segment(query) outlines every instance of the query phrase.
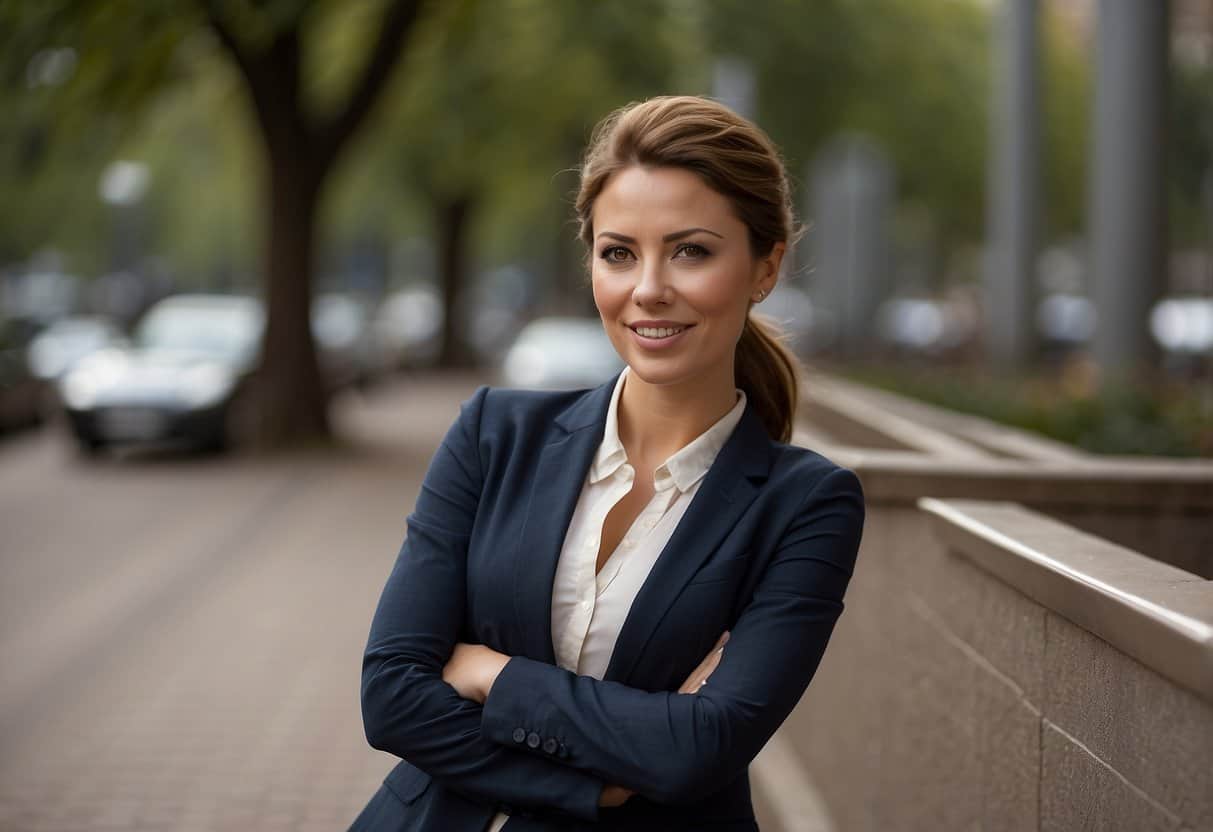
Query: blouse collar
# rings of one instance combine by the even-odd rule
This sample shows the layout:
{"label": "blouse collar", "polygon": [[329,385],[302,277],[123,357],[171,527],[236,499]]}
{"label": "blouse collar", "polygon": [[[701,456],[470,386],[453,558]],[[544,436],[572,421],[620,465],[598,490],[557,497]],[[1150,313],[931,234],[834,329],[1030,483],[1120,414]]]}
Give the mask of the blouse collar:
{"label": "blouse collar", "polygon": [[[684,493],[707,473],[712,463],[740,420],[745,409],[747,400],[745,392],[735,388],[738,398],[733,408],[705,431],[671,456],[654,471],[654,484],[657,491],[662,491],[674,486]],[[625,366],[616,381],[607,412],[604,435],[590,468],[590,483],[596,483],[610,476],[627,461],[627,455],[618,433],[618,401],[631,367]]]}

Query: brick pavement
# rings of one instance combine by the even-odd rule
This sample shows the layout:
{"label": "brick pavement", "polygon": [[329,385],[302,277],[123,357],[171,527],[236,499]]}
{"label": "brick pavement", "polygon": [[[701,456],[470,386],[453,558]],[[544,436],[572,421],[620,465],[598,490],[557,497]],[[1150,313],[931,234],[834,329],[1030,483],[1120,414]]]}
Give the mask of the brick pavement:
{"label": "brick pavement", "polygon": [[478,379],[417,379],[340,406],[339,423],[352,441],[345,450],[270,461],[121,460],[84,464],[66,452],[64,436],[46,435],[7,442],[0,456],[0,524],[5,530],[0,648],[6,680],[0,680],[0,831],[48,830],[343,830],[394,761],[366,745],[359,718],[358,687],[361,651],[375,601],[398,548],[428,457]]}

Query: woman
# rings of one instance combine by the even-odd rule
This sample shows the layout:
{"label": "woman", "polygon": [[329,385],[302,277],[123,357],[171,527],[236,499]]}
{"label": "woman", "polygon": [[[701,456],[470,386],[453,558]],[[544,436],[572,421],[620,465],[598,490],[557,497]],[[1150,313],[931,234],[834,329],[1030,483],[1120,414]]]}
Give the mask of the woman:
{"label": "woman", "polygon": [[612,381],[590,390],[544,393],[480,387],[465,404],[432,461],[372,624],[362,675],[363,718],[369,743],[403,758],[353,824],[356,830],[506,831],[571,829],[756,830],[746,768],[800,698],[815,671],[842,608],[863,525],[863,496],[856,475],[811,451],[788,445],[797,395],[794,360],[748,312],[772,290],[794,228],[787,179],[776,149],[761,130],[716,102],[696,97],[660,97],[616,111],[599,126],[583,163],[577,207],[594,296],[604,327],[627,367]]}

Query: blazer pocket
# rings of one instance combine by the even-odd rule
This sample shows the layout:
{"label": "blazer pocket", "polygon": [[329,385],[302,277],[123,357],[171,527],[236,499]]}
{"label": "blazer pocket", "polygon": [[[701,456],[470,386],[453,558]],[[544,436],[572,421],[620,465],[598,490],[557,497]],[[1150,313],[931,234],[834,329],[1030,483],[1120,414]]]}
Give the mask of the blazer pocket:
{"label": "blazer pocket", "polygon": [[744,554],[720,561],[710,562],[696,573],[688,585],[719,582],[733,580],[743,574],[749,563],[750,558],[748,552]]}
{"label": "blazer pocket", "polygon": [[432,780],[431,775],[405,761],[401,761],[385,778],[384,783],[388,788],[400,801],[406,805],[413,803],[426,791]]}

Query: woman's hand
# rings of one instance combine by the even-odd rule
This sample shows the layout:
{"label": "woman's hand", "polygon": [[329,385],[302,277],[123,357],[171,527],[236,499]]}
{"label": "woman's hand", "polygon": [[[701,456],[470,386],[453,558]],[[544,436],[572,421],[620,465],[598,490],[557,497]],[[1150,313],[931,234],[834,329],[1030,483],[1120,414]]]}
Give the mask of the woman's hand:
{"label": "woman's hand", "polygon": [[[722,657],[723,649],[729,638],[729,632],[725,631],[721,636],[708,654],[688,677],[678,691],[679,693],[692,694],[697,693],[700,688],[718,665]],[[598,804],[603,807],[615,807],[623,805],[629,798],[633,796],[634,792],[621,786],[613,784],[608,784],[603,787]]]}
{"label": "woman's hand", "polygon": [[[695,694],[719,664],[723,653],[723,649],[729,638],[729,632],[725,631],[707,655],[678,689],[678,693]],[[615,807],[623,805],[635,792],[618,785],[606,784],[600,794],[599,805],[603,807]]]}
{"label": "woman's hand", "polygon": [[494,681],[511,657],[493,650],[485,645],[457,643],[442,672],[442,680],[454,687],[461,697],[483,704],[487,697]]}
{"label": "woman's hand", "polygon": [[698,693],[700,688],[706,683],[708,678],[718,665],[722,657],[724,646],[730,637],[727,629],[720,637],[713,647],[701,662],[678,689],[678,693],[689,694]]}
{"label": "woman's hand", "polygon": [[[456,689],[461,697],[483,704],[495,679],[510,657],[485,646],[460,642],[456,644],[451,656],[443,668],[442,679]],[[599,805],[603,807],[619,807],[634,795],[633,791],[614,784],[605,784],[600,794]]]}

